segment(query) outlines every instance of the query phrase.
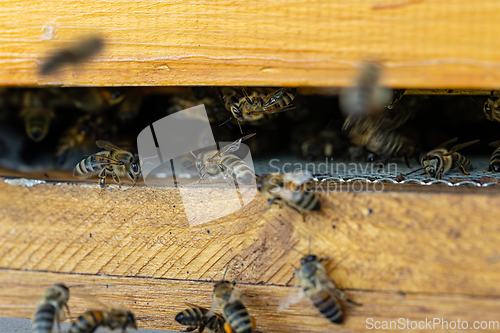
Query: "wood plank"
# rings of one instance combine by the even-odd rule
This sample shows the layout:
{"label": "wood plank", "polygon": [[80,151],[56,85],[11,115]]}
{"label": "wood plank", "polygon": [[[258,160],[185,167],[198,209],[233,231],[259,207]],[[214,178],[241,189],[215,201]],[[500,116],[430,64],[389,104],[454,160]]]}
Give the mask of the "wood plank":
{"label": "wood plank", "polygon": [[[347,315],[345,323],[339,327],[325,320],[308,301],[304,300],[280,312],[277,309],[280,303],[288,294],[291,287],[271,285],[239,284],[238,289],[246,294],[246,303],[257,324],[257,329],[266,332],[325,332],[325,328],[339,328],[338,332],[364,332],[378,321],[379,328],[385,321],[400,325],[408,320],[413,327],[426,320],[432,322],[435,318],[447,321],[449,326],[451,321],[466,321],[469,328],[472,328],[475,322],[495,325],[499,325],[498,312],[500,301],[499,297],[476,297],[465,295],[446,295],[408,294],[392,292],[378,292],[355,290],[345,291],[350,296],[364,306],[346,308]],[[64,283],[70,286],[71,292],[69,304],[73,319],[80,313],[96,305],[88,300],[88,295],[95,295],[100,302],[118,304],[134,311],[140,320],[139,324],[141,328],[184,330],[173,319],[177,313],[185,308],[185,301],[208,307],[211,303],[212,282],[145,278],[145,279],[110,276],[103,276],[7,270],[0,270],[0,311],[2,315],[20,318],[31,318],[37,304],[36,295],[40,295],[45,288],[55,283]],[[442,324],[436,324],[435,329],[442,329]],[[430,330],[416,329],[421,332]]]}
{"label": "wood plank", "polygon": [[[344,288],[366,290],[441,293],[463,293],[471,295],[499,296],[500,268],[498,244],[500,240],[498,217],[500,213],[498,190],[490,189],[484,192],[479,189],[469,194],[463,191],[424,191],[340,192],[320,193],[322,211],[308,214],[304,221],[298,213],[286,207],[281,209],[276,206],[264,213],[266,202],[260,195],[242,210],[204,225],[190,226],[184,214],[181,199],[175,189],[140,186],[119,190],[111,188],[100,193],[95,186],[61,183],[47,183],[29,188],[9,185],[0,180],[0,268],[174,279],[204,280],[216,276],[229,264],[229,277],[248,283],[285,284],[293,282],[293,265],[298,265],[300,257],[291,247],[307,252],[308,237],[312,236],[312,252],[327,259],[326,264],[329,274]],[[199,187],[193,193],[205,198],[213,197],[215,189]],[[228,204],[223,200],[218,200],[219,207]]]}
{"label": "wood plank", "polygon": [[[467,0],[444,1],[384,0],[343,1],[339,0],[254,1],[164,0],[151,0],[144,2],[129,0],[103,1],[91,0],[82,5],[80,1],[72,0],[60,2],[29,0],[3,0],[0,7],[0,85],[115,85],[248,85],[281,86],[344,86],[350,84],[354,73],[366,59],[379,61],[386,69],[384,83],[394,87],[411,88],[500,88],[499,54],[500,41],[497,36],[497,13],[500,9],[500,2],[488,0],[473,3]],[[55,76],[39,77],[34,70],[48,52],[90,33],[98,33],[107,38],[104,53],[83,66],[67,69]]]}

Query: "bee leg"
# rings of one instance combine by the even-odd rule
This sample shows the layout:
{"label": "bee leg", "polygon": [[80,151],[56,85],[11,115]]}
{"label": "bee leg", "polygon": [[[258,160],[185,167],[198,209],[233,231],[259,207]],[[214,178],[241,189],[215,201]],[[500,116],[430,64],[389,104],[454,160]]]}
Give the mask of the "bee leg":
{"label": "bee leg", "polygon": [[275,199],[268,199],[268,204],[264,211],[265,212],[270,208],[275,201]]}
{"label": "bee leg", "polygon": [[105,186],[105,182],[107,171],[107,169],[103,169],[99,174],[98,177],[100,178],[98,183],[101,189],[101,193]]}
{"label": "bee leg", "polygon": [[441,180],[442,179],[443,171],[444,173],[444,168],[441,168],[439,171],[438,175],[438,179]]}
{"label": "bee leg", "polygon": [[459,171],[462,175],[470,175],[470,173],[467,173],[465,169],[462,165],[456,164],[457,167]]}
{"label": "bee leg", "polygon": [[200,177],[200,178],[197,183],[199,183],[205,178],[206,174],[207,173],[203,173]]}
{"label": "bee leg", "polygon": [[336,297],[337,297],[353,305],[359,306],[363,305],[362,304],[355,302],[349,299],[344,293],[337,289],[334,289],[332,290]]}
{"label": "bee leg", "polygon": [[117,174],[114,172],[113,171],[112,176],[114,180],[119,186],[120,190],[121,188],[121,181]]}

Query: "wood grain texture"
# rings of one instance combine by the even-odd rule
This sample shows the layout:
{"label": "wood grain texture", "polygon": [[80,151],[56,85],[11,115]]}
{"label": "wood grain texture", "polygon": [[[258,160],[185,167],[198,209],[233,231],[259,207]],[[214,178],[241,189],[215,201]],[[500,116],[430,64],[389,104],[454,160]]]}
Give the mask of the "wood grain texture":
{"label": "wood grain texture", "polygon": [[[344,86],[351,83],[352,77],[362,62],[368,59],[378,61],[386,68],[384,82],[392,87],[415,88],[500,88],[500,57],[497,51],[500,45],[497,35],[497,15],[500,5],[497,0],[486,0],[473,3],[467,0],[448,1],[444,0],[363,0],[351,1],[335,0],[219,1],[151,0],[147,1],[123,0],[110,1],[90,0],[83,4],[79,1],[4,0],[0,2],[0,85],[206,85],[327,86]],[[54,76],[38,77],[35,70],[47,53],[91,33],[97,33],[106,38],[105,51],[90,62],[76,68],[69,68]]]}
{"label": "wood grain texture", "polygon": [[[498,308],[500,301],[499,297],[476,297],[465,295],[447,295],[411,294],[354,290],[344,291],[351,297],[364,305],[358,307],[350,306],[346,307],[347,317],[343,326],[337,326],[325,320],[307,300],[303,300],[282,311],[278,311],[279,302],[286,297],[292,287],[269,285],[239,284],[238,289],[245,294],[245,301],[251,314],[256,319],[257,329],[266,332],[322,332],[334,330],[340,332],[366,332],[368,325],[377,322],[379,327],[386,321],[401,325],[400,320],[407,325],[407,320],[415,326],[427,319],[431,323],[435,317],[448,322],[466,321],[469,328],[473,327],[474,322],[482,322],[499,327]],[[211,305],[212,282],[160,279],[143,279],[109,276],[94,276],[75,274],[60,274],[28,271],[0,270],[0,311],[2,315],[20,318],[31,318],[38,302],[37,297],[49,286],[55,283],[65,283],[71,288],[69,304],[73,319],[80,313],[97,305],[88,296],[95,296],[98,301],[108,304],[118,304],[136,312],[141,328],[185,330],[172,319],[186,307],[184,301],[207,307]],[[440,331],[442,324],[436,324],[435,328]],[[429,331],[424,329],[416,329],[420,332]]]}

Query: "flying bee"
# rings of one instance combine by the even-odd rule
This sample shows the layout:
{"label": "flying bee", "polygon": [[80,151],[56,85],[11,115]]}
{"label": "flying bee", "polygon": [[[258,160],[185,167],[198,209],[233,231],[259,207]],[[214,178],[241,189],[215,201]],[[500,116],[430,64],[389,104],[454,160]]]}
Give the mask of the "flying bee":
{"label": "flying bee", "polygon": [[[336,288],[335,282],[328,276],[325,268],[322,263],[323,259],[319,259],[316,255],[306,255],[300,252],[304,256],[301,260],[301,266],[299,270],[295,269],[295,273],[301,286],[301,293],[311,301],[321,314],[331,322],[337,324],[343,323],[344,319],[344,312],[339,302],[341,300],[354,305],[361,305],[350,300],[346,295]],[[283,304],[291,300],[286,298],[279,308],[284,308]]]}
{"label": "flying bee", "polygon": [[39,74],[44,75],[52,74],[55,71],[66,64],[77,64],[85,61],[100,51],[103,45],[103,40],[98,37],[90,37],[77,42],[71,46],[60,50],[54,53],[47,58],[39,69]]}
{"label": "flying bee", "polygon": [[225,276],[227,271],[227,266],[224,274],[223,279],[215,284],[213,294],[213,304],[206,316],[209,318],[214,315],[216,310],[219,309],[226,322],[225,323],[224,328],[227,333],[255,333],[255,322],[253,318],[249,313],[248,310],[243,302],[241,293],[235,288],[235,284],[225,280]]}
{"label": "flying bee", "polygon": [[62,284],[56,284],[47,289],[43,294],[42,299],[33,317],[33,333],[52,333],[53,324],[55,320],[57,320],[58,326],[58,330],[60,333],[60,321],[63,321],[66,317],[62,308],[65,307],[69,315],[69,308],[67,304],[69,299],[69,288]]}
{"label": "flying bee", "polygon": [[497,92],[491,91],[490,97],[488,98],[483,107],[483,111],[487,119],[491,121],[496,121],[500,122],[500,97]]}
{"label": "flying bee", "polygon": [[182,325],[188,326],[187,330],[188,332],[193,331],[197,328],[199,333],[203,332],[205,327],[209,333],[226,333],[224,327],[226,322],[224,318],[215,312],[214,316],[208,317],[206,316],[209,310],[205,308],[192,304],[186,303],[189,307],[176,315],[175,320]]}
{"label": "flying bee", "polygon": [[43,90],[39,89],[37,90],[29,90],[24,93],[22,101],[22,109],[20,114],[23,118],[24,116],[26,133],[31,140],[38,142],[44,139],[48,132],[51,120],[55,115],[52,109],[52,106],[48,98]]}
{"label": "flying bee", "polygon": [[245,89],[241,89],[241,91],[228,87],[223,87],[221,90],[223,97],[224,104],[227,110],[231,112],[233,116],[238,122],[252,122],[260,120],[266,115],[287,111],[294,108],[292,104],[291,104],[297,93],[296,88],[283,88],[270,94],[266,94],[253,90],[249,95]]}
{"label": "flying bee", "polygon": [[121,185],[120,177],[125,175],[136,184],[141,174],[141,171],[139,163],[138,155],[122,149],[109,142],[102,140],[97,140],[95,145],[105,150],[89,156],[76,165],[73,175],[81,178],[85,178],[96,175],[100,178],[99,184],[103,189],[105,185],[105,180],[108,173],[112,175],[113,179],[117,184]]}
{"label": "flying bee", "polygon": [[230,144],[223,147],[220,151],[212,150],[199,153],[197,156],[192,153],[195,158],[196,158],[195,165],[200,176],[199,183],[207,176],[215,177],[220,174],[229,182],[228,177],[233,178],[239,184],[250,185],[255,178],[255,175],[245,162],[235,155],[231,153],[239,149],[241,142],[253,137],[256,133],[252,133]]}
{"label": "flying bee", "polygon": [[301,213],[305,211],[312,211],[319,210],[321,206],[317,194],[310,189],[309,188],[306,183],[311,180],[311,174],[305,173],[283,173],[285,174],[273,173],[262,176],[258,178],[258,189],[268,200],[268,206],[266,210],[276,201],[283,201],[289,206]]}
{"label": "flying bee", "polygon": [[118,329],[122,329],[122,333],[126,333],[126,328],[131,327],[129,328],[137,329],[137,323],[134,314],[130,311],[114,305],[105,310],[90,310],[85,312],[76,319],[72,324],[69,330],[69,333],[93,333],[97,327],[107,327],[112,330]]}
{"label": "flying bee", "polygon": [[466,171],[471,171],[473,167],[470,161],[465,157],[459,153],[457,151],[478,142],[479,140],[470,141],[465,143],[454,146],[449,152],[445,147],[457,140],[457,138],[454,138],[440,145],[435,149],[429,152],[422,158],[421,162],[422,166],[430,176],[438,179],[442,179],[442,177],[446,172],[458,169],[462,175],[470,175]]}
{"label": "flying bee", "polygon": [[489,144],[490,147],[497,147],[491,156],[491,162],[489,166],[489,171],[498,172],[500,172],[500,140],[496,141]]}

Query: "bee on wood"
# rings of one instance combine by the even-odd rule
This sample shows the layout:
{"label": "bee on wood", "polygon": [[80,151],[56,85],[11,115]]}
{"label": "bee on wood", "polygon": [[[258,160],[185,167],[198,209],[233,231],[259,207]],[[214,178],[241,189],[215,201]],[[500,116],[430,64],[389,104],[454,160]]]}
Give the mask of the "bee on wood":
{"label": "bee on wood", "polygon": [[225,276],[227,271],[227,267],[225,274],[224,272],[223,280],[215,284],[213,294],[213,304],[206,316],[209,318],[214,315],[216,310],[219,309],[226,322],[224,326],[225,331],[229,333],[255,333],[255,321],[248,311],[248,310],[242,300],[241,293],[235,288],[235,284],[225,280]]}
{"label": "bee on wood", "polygon": [[487,119],[491,121],[495,121],[500,122],[500,97],[497,92],[491,91],[490,97],[488,98],[483,107],[483,111]]}
{"label": "bee on wood", "polygon": [[273,173],[259,177],[257,183],[259,191],[268,199],[268,206],[266,210],[275,202],[283,201],[287,205],[298,211],[299,213],[311,211],[319,210],[321,206],[317,194],[309,188],[306,183],[311,180],[311,174],[304,172],[302,173],[286,173],[282,174],[278,173]]}
{"label": "bee on wood", "polygon": [[457,140],[457,137],[439,145],[436,149],[429,152],[422,158],[421,162],[422,166],[430,176],[438,179],[442,179],[442,176],[449,171],[457,169],[464,175],[470,175],[466,171],[471,171],[473,167],[470,161],[465,157],[459,153],[457,151],[478,142],[479,140],[470,141],[465,143],[454,146],[449,152],[445,147]]}
{"label": "bee on wood", "polygon": [[236,180],[238,184],[243,184],[250,185],[255,178],[255,175],[245,162],[235,155],[231,153],[239,149],[241,142],[253,137],[256,133],[252,133],[230,144],[223,147],[220,151],[216,150],[207,151],[199,153],[197,156],[192,153],[196,160],[195,165],[200,176],[199,183],[207,176],[216,177],[221,174],[229,183],[228,176]]}
{"label": "bee on wood", "polygon": [[220,89],[222,91],[224,104],[227,110],[231,112],[233,116],[238,122],[252,122],[260,120],[266,115],[287,111],[293,109],[292,101],[296,97],[297,91],[295,88],[283,88],[269,94],[261,93],[254,89],[250,94],[244,89],[238,90],[229,87],[225,87]]}
{"label": "bee on wood", "polygon": [[500,140],[496,141],[489,144],[490,147],[496,147],[495,151],[492,153],[491,158],[491,162],[489,166],[489,171],[498,172],[500,172]]}
{"label": "bee on wood", "polygon": [[40,89],[35,90],[28,90],[24,93],[22,101],[22,107],[20,116],[24,118],[26,133],[31,140],[38,142],[44,139],[48,132],[50,126],[51,120],[55,115],[52,109],[52,106],[44,90]]}
{"label": "bee on wood", "polygon": [[126,175],[135,184],[138,180],[141,174],[141,169],[139,163],[138,155],[122,149],[109,142],[101,140],[97,140],[96,145],[100,148],[105,149],[105,150],[89,156],[76,165],[73,175],[81,178],[85,178],[96,175],[100,178],[99,183],[100,187],[104,188],[105,184],[105,180],[108,173],[112,175],[113,179],[117,184],[121,185],[120,177]]}
{"label": "bee on wood", "polygon": [[121,329],[122,333],[126,332],[126,328],[131,327],[129,328],[137,329],[137,323],[134,314],[130,311],[118,306],[111,306],[106,310],[90,310],[85,312],[76,319],[72,324],[69,330],[69,333],[92,333],[99,327],[107,327],[112,330]]}
{"label": "bee on wood", "polygon": [[198,328],[198,332],[202,333],[206,328],[209,333],[226,333],[224,327],[226,322],[223,316],[216,313],[213,316],[209,317],[206,316],[209,310],[205,308],[192,304],[186,303],[189,307],[176,315],[175,319],[179,324],[183,325],[188,326],[187,330],[188,332],[193,331]]}
{"label": "bee on wood", "polygon": [[72,45],[66,48],[64,48],[54,53],[47,58],[39,69],[39,74],[44,75],[52,74],[54,72],[64,65],[69,64],[74,65],[85,61],[99,52],[102,48],[103,44],[103,40],[98,37],[91,37],[79,41]]}
{"label": "bee on wood", "polygon": [[65,307],[69,316],[69,308],[67,304],[69,300],[69,288],[62,284],[56,284],[47,289],[43,294],[42,299],[35,313],[32,321],[33,323],[33,333],[51,333],[52,331],[54,321],[57,320],[58,326],[58,330],[60,333],[60,321],[63,321],[66,317],[62,308]]}
{"label": "bee on wood", "polygon": [[117,88],[89,88],[81,89],[76,88],[69,91],[68,93],[74,104],[78,108],[84,111],[89,112],[100,112],[120,103],[125,99],[126,95],[121,89]]}

